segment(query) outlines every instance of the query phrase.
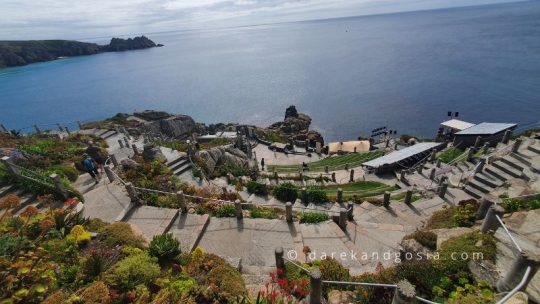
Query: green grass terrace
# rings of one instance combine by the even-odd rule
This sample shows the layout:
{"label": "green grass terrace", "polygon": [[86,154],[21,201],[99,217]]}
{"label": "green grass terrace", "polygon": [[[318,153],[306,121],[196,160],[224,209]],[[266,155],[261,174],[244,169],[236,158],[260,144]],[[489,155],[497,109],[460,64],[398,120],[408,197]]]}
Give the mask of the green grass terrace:
{"label": "green grass terrace", "polygon": [[[373,151],[371,152],[361,153],[341,155],[331,156],[315,162],[308,163],[309,171],[321,172],[325,170],[327,165],[330,171],[343,170],[348,163],[349,168],[352,168],[360,166],[363,163],[379,157],[383,155],[383,151]],[[269,165],[268,168],[269,171],[275,171],[279,173],[291,173],[298,172],[302,170],[302,164],[296,165]]]}
{"label": "green grass terrace", "polygon": [[326,193],[329,198],[333,199],[337,198],[337,191],[340,187],[343,191],[343,196],[345,200],[350,199],[354,197],[361,198],[373,197],[377,196],[382,195],[387,191],[391,192],[399,189],[395,186],[392,186],[382,183],[374,181],[361,181],[357,182],[339,185],[331,185],[323,187],[323,189]]}

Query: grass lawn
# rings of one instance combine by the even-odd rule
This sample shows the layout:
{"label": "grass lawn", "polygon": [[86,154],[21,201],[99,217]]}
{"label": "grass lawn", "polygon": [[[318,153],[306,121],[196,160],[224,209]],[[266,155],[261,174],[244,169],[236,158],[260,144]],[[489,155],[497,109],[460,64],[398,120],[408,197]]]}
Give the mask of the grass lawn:
{"label": "grass lawn", "polygon": [[[371,152],[353,154],[340,155],[328,157],[321,160],[309,163],[308,164],[310,171],[324,171],[327,165],[331,171],[344,169],[346,164],[349,164],[350,168],[358,167],[364,162],[377,158],[383,155],[383,152],[379,151],[375,151]],[[272,171],[274,168],[276,172],[287,173],[298,172],[302,168],[301,164],[296,165],[269,165],[267,170]]]}
{"label": "grass lawn", "polygon": [[345,199],[351,198],[356,195],[358,198],[362,198],[376,196],[384,194],[385,191],[393,191],[397,189],[395,186],[390,186],[379,182],[369,181],[361,181],[353,183],[338,185],[332,185],[323,187],[323,189],[327,194],[328,198],[336,198],[338,188],[340,188],[344,191],[343,195]]}
{"label": "grass lawn", "polygon": [[[401,193],[391,196],[391,200],[398,201],[404,201],[406,194],[406,192],[401,192]],[[420,200],[423,197],[413,191],[413,194],[411,199],[411,203],[413,203],[416,201]]]}
{"label": "grass lawn", "polygon": [[452,161],[464,153],[464,151],[460,149],[456,148],[449,148],[441,153],[441,154],[437,156],[437,159],[444,163],[448,163]]}

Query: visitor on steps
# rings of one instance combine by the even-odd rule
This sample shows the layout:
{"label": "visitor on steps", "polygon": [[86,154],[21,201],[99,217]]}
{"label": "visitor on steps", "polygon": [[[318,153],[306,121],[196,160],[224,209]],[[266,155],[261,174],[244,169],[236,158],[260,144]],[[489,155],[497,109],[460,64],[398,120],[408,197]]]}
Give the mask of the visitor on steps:
{"label": "visitor on steps", "polygon": [[90,141],[88,147],[85,152],[87,154],[92,158],[94,159],[97,164],[97,168],[98,168],[101,175],[104,171],[105,159],[104,155],[106,155],[101,148],[92,141]]}
{"label": "visitor on steps", "polygon": [[98,171],[98,165],[96,161],[91,157],[88,154],[84,153],[83,156],[82,164],[86,172],[90,174],[90,176],[94,179],[96,184],[98,184],[101,177],[100,173]]}

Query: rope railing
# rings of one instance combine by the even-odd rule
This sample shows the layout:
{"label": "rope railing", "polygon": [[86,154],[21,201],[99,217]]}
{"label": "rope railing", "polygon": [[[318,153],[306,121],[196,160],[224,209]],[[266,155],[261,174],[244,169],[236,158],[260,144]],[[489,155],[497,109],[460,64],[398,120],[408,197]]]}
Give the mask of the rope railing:
{"label": "rope railing", "polygon": [[513,244],[517,250],[517,252],[522,252],[522,250],[520,246],[519,246],[517,242],[511,234],[510,232],[502,220],[499,216],[500,215],[495,215],[496,218],[499,222],[501,226],[507,234],[511,240]]}
{"label": "rope railing", "polygon": [[324,280],[320,281],[324,284],[335,285],[342,285],[359,286],[378,287],[397,288],[397,284],[388,284],[376,283],[358,282],[338,281]]}
{"label": "rope railing", "polygon": [[286,257],[283,257],[283,258],[285,261],[290,263],[300,269],[309,274],[310,272],[310,270],[309,270],[304,267],[300,265],[294,261]]}

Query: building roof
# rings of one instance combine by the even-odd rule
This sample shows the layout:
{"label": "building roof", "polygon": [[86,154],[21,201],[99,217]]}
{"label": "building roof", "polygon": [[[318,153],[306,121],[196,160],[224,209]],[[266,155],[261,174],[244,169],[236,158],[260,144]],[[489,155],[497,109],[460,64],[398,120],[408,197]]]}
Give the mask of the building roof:
{"label": "building roof", "polygon": [[442,143],[430,142],[422,142],[391,153],[367,162],[362,163],[362,165],[367,166],[374,168],[377,168],[386,164],[390,165],[407,159],[414,156],[431,150],[437,147]]}
{"label": "building roof", "polygon": [[513,123],[490,123],[484,122],[466,129],[456,133],[456,135],[488,135],[495,134],[500,132],[518,126]]}
{"label": "building roof", "polygon": [[456,119],[452,119],[441,123],[441,126],[450,128],[456,130],[460,130],[460,131],[474,126],[475,124],[463,121]]}
{"label": "building roof", "polygon": [[370,142],[367,140],[362,140],[360,141],[355,141],[337,142],[333,142],[328,144],[329,151],[327,152],[330,154],[338,153],[339,151],[348,152],[366,152],[370,150]]}

